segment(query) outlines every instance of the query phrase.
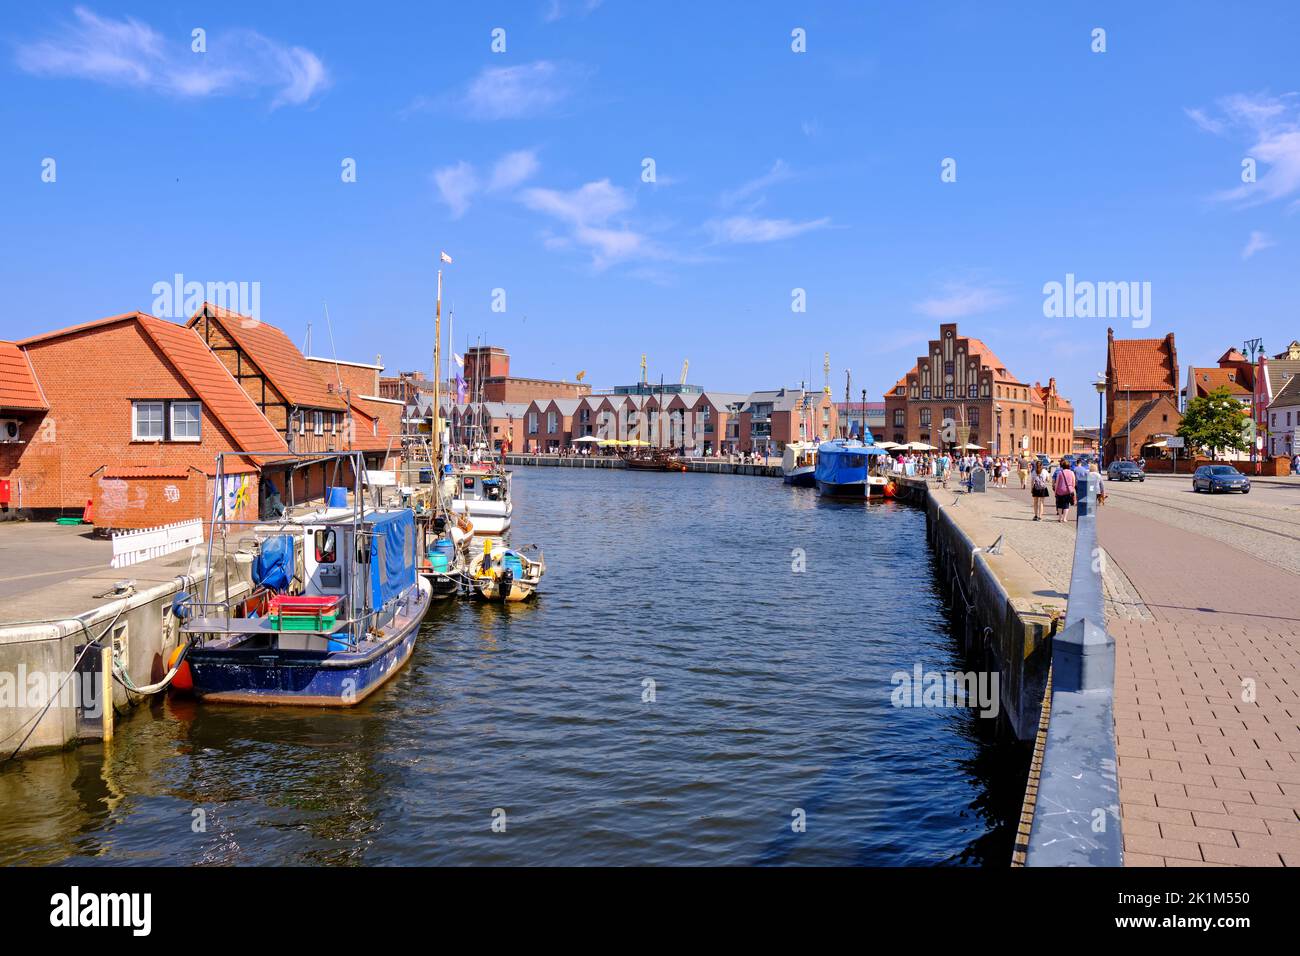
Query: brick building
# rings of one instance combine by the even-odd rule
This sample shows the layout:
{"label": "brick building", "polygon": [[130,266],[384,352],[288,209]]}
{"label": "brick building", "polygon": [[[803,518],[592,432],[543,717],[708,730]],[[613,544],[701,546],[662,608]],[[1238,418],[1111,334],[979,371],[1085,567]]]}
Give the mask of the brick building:
{"label": "brick building", "polygon": [[827,440],[838,436],[839,409],[827,392],[788,388],[754,392],[747,396],[740,406],[738,414],[738,451],[780,455],[787,444],[802,441]]}
{"label": "brick building", "polygon": [[[237,382],[193,330],[136,311],[32,337],[4,347],[2,403],[7,414],[21,414],[18,442],[0,445],[0,480],[9,481],[11,507],[39,513],[79,513],[91,501],[95,526],[114,528],[148,527],[211,513],[217,453],[248,449],[288,455],[288,447]],[[259,505],[257,463],[244,457],[227,460],[227,486],[221,491],[238,517],[256,519]],[[25,361],[28,380],[14,357],[17,351]]]}
{"label": "brick building", "polygon": [[[367,409],[360,401],[352,400],[346,385],[342,385],[344,366],[339,365],[329,377],[321,377],[319,363],[310,362],[279,327],[205,303],[186,325],[193,328],[242,387],[286,443],[290,452],[298,456],[341,451],[363,451],[367,468],[379,469],[398,464],[388,458],[400,455],[400,434],[390,432],[379,412]],[[322,496],[328,484],[351,484],[351,476],[335,473],[333,462],[319,464],[297,461],[280,466],[267,465],[265,473],[285,502],[300,501]],[[359,365],[347,372],[347,379],[378,384],[377,375]]]}
{"label": "brick building", "polygon": [[922,442],[946,449],[966,444],[978,445],[994,454],[1009,455],[1023,451],[1054,456],[1069,454],[1073,444],[1074,414],[1071,403],[1059,394],[1054,377],[1045,386],[1018,379],[981,339],[961,336],[955,323],[941,324],[938,338],[929,342],[928,354],[918,357],[915,365],[885,395],[885,428],[880,438],[898,443]]}
{"label": "brick building", "polygon": [[469,397],[491,402],[510,403],[528,403],[535,400],[558,399],[578,399],[591,393],[591,386],[578,382],[572,382],[510,376],[510,356],[505,349],[494,346],[475,346],[468,349],[464,357],[463,377],[469,390]]}
{"label": "brick building", "polygon": [[1118,458],[1141,457],[1143,447],[1175,434],[1182,418],[1179,406],[1179,375],[1174,333],[1159,339],[1115,339],[1113,329],[1108,329],[1105,405],[1104,460],[1111,461]]}

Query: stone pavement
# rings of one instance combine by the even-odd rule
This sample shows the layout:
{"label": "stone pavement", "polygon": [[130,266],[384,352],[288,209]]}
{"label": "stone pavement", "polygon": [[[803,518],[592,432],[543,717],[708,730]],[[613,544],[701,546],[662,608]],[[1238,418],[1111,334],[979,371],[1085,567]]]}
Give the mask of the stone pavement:
{"label": "stone pavement", "polygon": [[1117,643],[1115,713],[1126,864],[1138,866],[1223,865],[1300,865],[1300,577],[1225,543],[1132,511],[1105,508],[1098,517],[1099,537],[1111,560],[1121,566],[1155,621],[1111,623]]}

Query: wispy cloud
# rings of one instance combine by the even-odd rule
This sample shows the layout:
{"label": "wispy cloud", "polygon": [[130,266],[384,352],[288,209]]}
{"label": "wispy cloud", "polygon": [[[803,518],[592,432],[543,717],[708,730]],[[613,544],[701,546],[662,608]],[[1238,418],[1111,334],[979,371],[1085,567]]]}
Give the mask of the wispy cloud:
{"label": "wispy cloud", "polygon": [[[1290,93],[1279,96],[1258,93],[1233,95],[1217,100],[1217,116],[1200,109],[1186,109],[1186,113],[1203,131],[1222,136],[1235,136],[1245,141],[1246,154],[1267,170],[1257,173],[1257,182],[1246,183],[1214,195],[1215,200],[1246,206],[1253,206],[1291,197],[1300,192],[1300,95]],[[1300,208],[1300,202],[1292,202],[1291,208]]]}
{"label": "wispy cloud", "polygon": [[572,15],[585,16],[601,6],[603,0],[547,0],[543,9],[543,19],[547,22],[554,22]]}
{"label": "wispy cloud", "polygon": [[1242,250],[1241,257],[1244,260],[1249,259],[1262,250],[1275,246],[1276,242],[1270,237],[1262,231],[1255,230],[1251,232],[1247,243]]}
{"label": "wispy cloud", "polygon": [[794,221],[787,219],[761,218],[743,215],[711,220],[705,224],[715,243],[762,243],[786,239],[829,226],[829,217],[803,221]]}
{"label": "wispy cloud", "polygon": [[114,19],[99,16],[84,6],[73,8],[74,20],[46,39],[19,43],[15,59],[19,68],[34,75],[79,78],[116,86],[145,89],[180,97],[196,97],[269,93],[272,107],[304,104],[329,85],[328,71],[318,56],[305,48],[282,44],[251,30],[234,30],[208,37],[206,53],[193,52],[187,38],[170,40],[146,24],[133,18]]}
{"label": "wispy cloud", "polygon": [[448,207],[453,218],[457,219],[464,215],[470,205],[472,197],[479,190],[479,180],[473,166],[464,160],[453,165],[434,170],[432,178],[442,200]]}
{"label": "wispy cloud", "polygon": [[495,165],[488,187],[489,191],[496,192],[507,191],[516,187],[532,177],[540,167],[534,150],[520,150],[503,155]]}
{"label": "wispy cloud", "polygon": [[473,118],[491,120],[529,118],[549,113],[571,96],[581,80],[581,71],[572,65],[546,60],[539,60],[527,64],[485,68],[468,83],[461,98],[464,111]]}
{"label": "wispy cloud", "polygon": [[504,155],[497,160],[485,181],[472,164],[463,160],[451,165],[434,170],[431,177],[441,199],[449,208],[453,219],[458,219],[467,211],[475,195],[481,192],[494,193],[504,193],[514,189],[535,175],[540,166],[535,150],[518,150]]}
{"label": "wispy cloud", "polygon": [[1008,302],[1010,298],[999,288],[992,285],[978,285],[961,282],[946,283],[941,294],[923,300],[914,306],[914,311],[932,318],[947,320],[988,312]]}
{"label": "wispy cloud", "polygon": [[791,179],[793,174],[786,163],[778,158],[767,172],[748,181],[736,188],[722,193],[719,201],[723,207],[732,207],[758,196],[771,186]]}
{"label": "wispy cloud", "polygon": [[632,208],[632,199],[626,191],[603,178],[569,191],[541,188],[531,188],[520,193],[520,201],[528,208],[557,220],[567,228],[567,234],[548,237],[547,246],[554,249],[581,247],[591,252],[593,268],[601,270],[615,263],[634,258],[666,258],[666,253],[643,233],[632,228],[621,217]]}

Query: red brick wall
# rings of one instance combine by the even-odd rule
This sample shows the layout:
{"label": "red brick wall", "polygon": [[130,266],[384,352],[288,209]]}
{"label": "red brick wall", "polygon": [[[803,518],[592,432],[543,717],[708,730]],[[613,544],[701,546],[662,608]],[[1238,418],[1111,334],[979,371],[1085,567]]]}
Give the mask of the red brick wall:
{"label": "red brick wall", "polygon": [[566,383],[543,380],[512,378],[495,378],[483,383],[483,400],[510,403],[526,403],[536,400],[544,401],[555,398],[581,398],[591,393],[591,386],[579,383]]}
{"label": "red brick wall", "polygon": [[0,458],[0,477],[8,463],[10,476],[23,479],[23,507],[80,509],[98,493],[98,477],[91,474],[102,466],[137,465],[195,466],[207,472],[214,467],[216,453],[233,448],[231,439],[205,405],[202,412],[201,442],[132,442],[132,399],[185,399],[197,397],[153,343],[132,320],[33,344],[27,350],[51,408],[27,445],[19,446],[16,468],[8,458]]}

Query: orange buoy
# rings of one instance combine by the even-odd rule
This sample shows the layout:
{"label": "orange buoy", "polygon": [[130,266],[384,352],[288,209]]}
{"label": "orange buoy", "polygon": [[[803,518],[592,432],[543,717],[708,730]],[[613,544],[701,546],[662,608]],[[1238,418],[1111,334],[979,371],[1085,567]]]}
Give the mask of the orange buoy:
{"label": "orange buoy", "polygon": [[896,487],[894,482],[890,481],[884,487],[884,497],[891,499],[896,497]]}
{"label": "orange buoy", "polygon": [[[189,663],[185,660],[181,665],[171,683],[171,688],[180,691],[191,691],[194,687]],[[167,669],[170,671],[183,651],[184,645],[178,645],[169,657]]]}

